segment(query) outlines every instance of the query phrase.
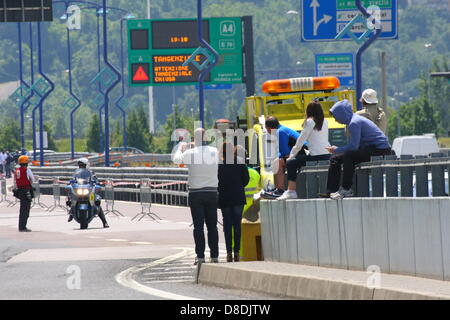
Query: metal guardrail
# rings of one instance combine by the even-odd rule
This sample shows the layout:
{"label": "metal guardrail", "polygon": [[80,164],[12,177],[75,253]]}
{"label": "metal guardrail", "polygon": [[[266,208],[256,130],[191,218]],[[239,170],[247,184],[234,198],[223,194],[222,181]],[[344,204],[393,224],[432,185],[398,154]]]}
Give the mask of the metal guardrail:
{"label": "metal guardrail", "polygon": [[[450,159],[449,155],[445,153],[432,153],[429,157],[423,156],[417,156],[415,157],[406,155],[398,159],[394,156],[378,157],[372,157],[370,162],[363,163],[357,166],[354,179],[353,190],[356,197],[426,197],[431,196],[435,197],[444,196],[448,196],[449,185]],[[307,162],[307,164],[297,176],[297,193],[300,199],[307,199],[318,198],[317,194],[326,192],[327,175],[329,166],[329,161],[321,161],[319,162]]]}
{"label": "metal guardrail", "polygon": [[[108,168],[100,167],[98,168],[91,168],[96,174],[100,182],[103,186],[100,191],[102,198],[109,201],[118,200],[136,202],[142,202],[141,197],[140,188],[142,181],[149,181],[152,187],[151,198],[151,203],[178,206],[187,206],[188,202],[187,173],[187,169],[181,168]],[[40,189],[43,194],[50,195],[55,193],[54,188],[55,177],[59,177],[60,186],[59,187],[63,189],[61,194],[65,194],[64,188],[71,179],[77,167],[41,167],[39,168],[33,168],[33,173],[40,176]],[[109,181],[114,186],[113,190],[105,188]],[[111,205],[107,203],[109,209]]]}
{"label": "metal guardrail", "polygon": [[[110,162],[115,163],[117,162],[121,164],[121,166],[126,166],[133,163],[172,163],[171,154],[133,154],[111,153],[110,156]],[[94,166],[100,166],[104,164],[104,156],[100,154],[86,153],[75,153],[75,159],[72,160],[71,153],[56,153],[54,154],[45,154],[44,158],[47,163],[47,160],[50,167],[56,165],[55,162],[59,162],[65,166],[76,165],[79,158],[84,157],[88,158],[91,165]]]}

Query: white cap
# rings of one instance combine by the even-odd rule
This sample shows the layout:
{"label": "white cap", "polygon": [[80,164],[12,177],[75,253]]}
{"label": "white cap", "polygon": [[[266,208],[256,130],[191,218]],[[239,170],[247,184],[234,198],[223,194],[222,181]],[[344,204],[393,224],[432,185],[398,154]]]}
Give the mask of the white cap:
{"label": "white cap", "polygon": [[80,158],[78,161],[79,164],[80,162],[86,165],[87,166],[89,162],[87,158]]}
{"label": "white cap", "polygon": [[378,102],[377,93],[375,90],[371,89],[367,89],[362,93],[362,97],[361,99],[368,104],[377,104]]}

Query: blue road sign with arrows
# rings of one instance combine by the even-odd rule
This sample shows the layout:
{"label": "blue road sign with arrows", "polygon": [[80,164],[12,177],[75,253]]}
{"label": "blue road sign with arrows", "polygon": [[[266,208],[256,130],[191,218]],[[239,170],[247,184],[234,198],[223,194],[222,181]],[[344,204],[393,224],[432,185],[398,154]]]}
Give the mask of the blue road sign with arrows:
{"label": "blue road sign with arrows", "polygon": [[[355,0],[301,0],[302,24],[301,41],[305,42],[314,41],[335,41],[335,37],[360,13],[355,4]],[[363,5],[367,8],[374,6],[379,8],[380,19],[383,31],[378,39],[398,39],[397,9],[397,0],[363,0]],[[357,23],[351,27],[356,36],[361,36],[368,29],[361,23]],[[345,36],[341,40],[351,40],[351,37]]]}

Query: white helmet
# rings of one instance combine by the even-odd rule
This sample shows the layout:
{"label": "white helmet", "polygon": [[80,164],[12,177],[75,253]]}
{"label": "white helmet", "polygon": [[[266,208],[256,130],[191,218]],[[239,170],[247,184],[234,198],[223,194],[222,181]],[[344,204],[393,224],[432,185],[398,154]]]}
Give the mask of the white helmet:
{"label": "white helmet", "polygon": [[87,166],[89,163],[88,159],[86,158],[81,158],[78,160],[78,164],[82,163],[83,164]]}

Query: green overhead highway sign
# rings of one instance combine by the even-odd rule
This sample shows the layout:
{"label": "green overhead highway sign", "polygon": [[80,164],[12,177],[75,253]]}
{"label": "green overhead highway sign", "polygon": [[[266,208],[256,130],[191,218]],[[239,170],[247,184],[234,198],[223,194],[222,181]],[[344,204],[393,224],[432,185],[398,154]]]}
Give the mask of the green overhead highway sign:
{"label": "green overhead highway sign", "polygon": [[[193,85],[197,83],[200,72],[194,65],[201,65],[207,58],[201,54],[197,55],[194,64],[182,65],[200,45],[197,34],[197,19],[172,19],[166,20],[158,19],[150,20],[146,19],[142,20],[133,19],[128,21],[128,32],[129,82],[130,86],[157,86],[180,85]],[[243,25],[241,17],[228,17],[226,18],[207,18],[203,20],[204,37],[220,55],[219,63],[206,78],[205,84],[228,84],[244,82],[243,59]]]}

